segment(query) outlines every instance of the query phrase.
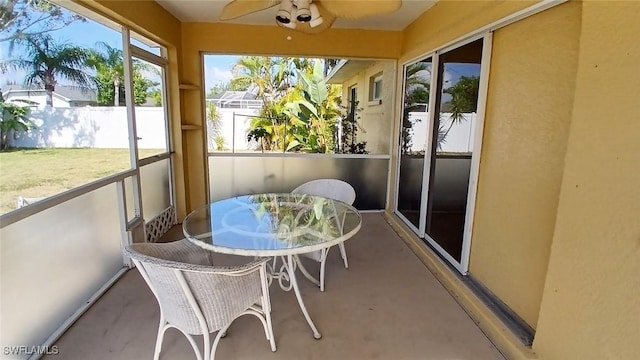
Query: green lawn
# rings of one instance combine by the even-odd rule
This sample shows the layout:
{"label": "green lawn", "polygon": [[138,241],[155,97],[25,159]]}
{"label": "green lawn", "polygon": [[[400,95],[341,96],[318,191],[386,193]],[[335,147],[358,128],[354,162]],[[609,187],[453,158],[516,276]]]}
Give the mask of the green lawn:
{"label": "green lawn", "polygon": [[[32,197],[41,197],[50,196],[78,186],[130,168],[128,149],[20,149],[0,152],[0,215],[15,209],[17,196]],[[141,157],[157,154],[158,150],[144,150],[140,149]]]}

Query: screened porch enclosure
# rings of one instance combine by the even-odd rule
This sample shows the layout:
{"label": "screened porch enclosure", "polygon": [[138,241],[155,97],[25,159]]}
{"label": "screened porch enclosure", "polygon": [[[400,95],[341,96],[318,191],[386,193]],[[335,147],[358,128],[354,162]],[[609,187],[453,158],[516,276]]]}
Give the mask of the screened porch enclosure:
{"label": "screened porch enclosure", "polygon": [[[37,111],[38,120],[58,122],[71,113],[79,126],[31,133],[14,144],[74,144],[120,143],[124,152],[112,155],[123,161],[97,177],[52,194],[22,194],[21,207],[0,216],[1,331],[8,358],[128,359],[152,357],[160,314],[152,293],[121,251],[132,242],[178,240],[184,238],[180,222],[193,210],[212,202],[239,195],[290,191],[305,181],[322,178],[339,178],[353,185],[363,221],[361,230],[345,243],[350,263],[346,270],[337,251],[330,251],[324,293],[298,276],[305,303],[324,338],[314,340],[293,295],[271,285],[277,352],[271,353],[258,322],[245,316],[232,325],[219,347],[218,358],[335,359],[634,359],[640,349],[633,335],[639,333],[637,292],[638,174],[637,107],[633,106],[638,89],[638,3],[558,0],[510,1],[402,1],[402,10],[388,15],[401,22],[338,17],[329,29],[312,35],[274,25],[275,8],[229,21],[213,19],[228,1],[53,1],[117,31],[124,70],[119,111],[104,112],[100,107],[51,111],[49,119]],[[257,127],[264,101],[238,93],[212,98],[206,76],[221,68],[206,66],[205,55],[278,56],[345,60],[334,63],[321,81],[341,87],[342,120],[358,120],[357,136],[345,144],[356,151],[319,151],[276,138],[269,146],[259,140],[270,126]],[[168,332],[162,358],[194,359],[190,345],[176,332]],[[141,76],[152,83],[159,106],[151,110],[134,93]],[[218,129],[208,120],[212,104],[232,120]],[[22,345],[36,346],[39,353],[19,353]],[[105,124],[113,125],[120,137],[112,139]]]}
{"label": "screened porch enclosure", "polygon": [[[3,343],[8,344],[40,344],[47,347],[110,286],[129,269],[129,263],[122,253],[123,246],[132,241],[154,241],[176,223],[175,212],[171,198],[170,158],[165,158],[140,167],[140,179],[142,186],[141,204],[150,220],[136,220],[134,208],[134,171],[125,172],[75,189],[44,200],[3,217],[0,232],[2,243],[0,266],[2,277],[2,315]],[[22,218],[15,218],[26,213],[32,213]]]}
{"label": "screened porch enclosure", "polygon": [[[72,161],[57,170],[62,173],[85,173],[90,175],[73,177],[62,191],[56,186],[44,187],[38,198],[0,216],[0,234],[2,249],[0,256],[2,317],[1,321],[4,355],[37,358],[97,299],[129,269],[129,260],[121,253],[124,246],[132,242],[155,241],[177,223],[174,184],[174,160],[168,112],[167,53],[165,48],[125,27],[118,26],[96,14],[89,17],[100,20],[101,31],[116,38],[121,47],[109,47],[122,61],[122,103],[111,106],[61,109],[44,109],[42,113],[55,115],[50,123],[42,123],[31,131],[37,156],[66,156],[64,147],[99,149],[104,154],[113,150],[123,157],[120,166],[102,166],[107,160],[92,157],[87,170]],[[158,102],[154,107],[143,107],[140,99],[134,99],[134,83],[154,84]],[[36,172],[33,178],[14,179],[26,183],[37,181],[43,184],[62,182],[61,177],[51,179]],[[74,180],[87,178],[92,179],[79,184]],[[29,345],[27,352],[20,350],[20,345]]]}

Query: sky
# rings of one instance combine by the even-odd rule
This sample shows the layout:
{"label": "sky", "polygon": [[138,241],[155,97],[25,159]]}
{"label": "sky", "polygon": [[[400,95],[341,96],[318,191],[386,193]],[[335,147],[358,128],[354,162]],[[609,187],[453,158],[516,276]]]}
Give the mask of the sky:
{"label": "sky", "polygon": [[[122,49],[122,38],[121,33],[92,20],[88,20],[85,22],[75,22],[64,28],[50,33],[52,37],[61,42],[67,42],[87,48],[95,48],[96,42],[104,42],[115,48]],[[204,64],[205,78],[205,85],[207,90],[217,84],[222,83],[227,83],[231,78],[231,69],[236,62],[239,56],[220,55],[206,55]],[[5,73],[0,74],[0,87],[3,87],[8,82],[15,82],[22,85],[25,72],[24,70],[9,70]],[[0,45],[0,61],[18,58],[22,53],[20,47],[15,47],[13,52],[9,54],[9,42],[2,42]],[[140,42],[134,44],[140,46]],[[63,85],[66,81],[60,81]]]}

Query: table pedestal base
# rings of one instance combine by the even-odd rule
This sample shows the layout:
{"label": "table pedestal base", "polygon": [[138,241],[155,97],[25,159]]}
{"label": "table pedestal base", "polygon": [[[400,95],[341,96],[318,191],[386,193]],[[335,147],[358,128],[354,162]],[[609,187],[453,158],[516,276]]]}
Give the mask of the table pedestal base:
{"label": "table pedestal base", "polygon": [[295,273],[297,267],[299,266],[301,271],[306,277],[317,285],[319,285],[319,281],[312,277],[310,273],[304,267],[297,255],[287,255],[281,257],[283,263],[277,271],[277,257],[275,257],[271,266],[271,277],[278,279],[279,286],[285,291],[289,291],[293,289],[300,307],[304,316],[312,331],[315,339],[320,339],[322,336],[316,327],[309,314],[303,301],[298,285]]}

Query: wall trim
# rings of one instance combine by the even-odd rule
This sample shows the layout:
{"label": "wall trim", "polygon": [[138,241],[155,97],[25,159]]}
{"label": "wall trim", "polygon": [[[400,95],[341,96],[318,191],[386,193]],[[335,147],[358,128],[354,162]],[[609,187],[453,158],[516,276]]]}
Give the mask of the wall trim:
{"label": "wall trim", "polygon": [[[92,295],[68,318],[49,336],[41,346],[41,348],[50,348],[56,344],[57,340],[61,338],[65,333],[74,323],[80,319],[82,315],[86,312],[126,273],[131,269],[124,264],[123,267],[114,275]],[[28,358],[30,360],[37,360],[43,357],[46,354],[38,353],[37,352]]]}
{"label": "wall trim", "polygon": [[531,348],[524,345],[519,337],[515,335],[454,271],[456,270],[451,268],[405,225],[400,220],[395,214],[385,211],[385,219],[393,229],[451,295],[506,358],[516,360],[531,360],[539,358]]}

